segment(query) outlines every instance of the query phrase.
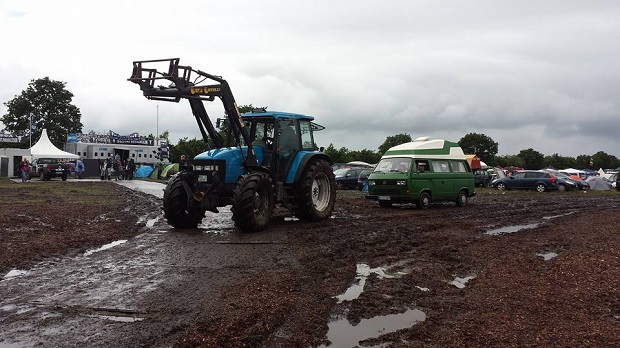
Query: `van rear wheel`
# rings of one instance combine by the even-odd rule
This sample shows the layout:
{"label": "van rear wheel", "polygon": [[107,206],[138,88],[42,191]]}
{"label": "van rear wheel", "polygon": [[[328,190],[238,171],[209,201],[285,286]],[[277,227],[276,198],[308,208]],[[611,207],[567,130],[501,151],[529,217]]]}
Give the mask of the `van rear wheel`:
{"label": "van rear wheel", "polygon": [[431,203],[431,197],[429,193],[428,192],[424,192],[422,193],[421,193],[418,199],[417,208],[420,209],[427,209],[430,207]]}
{"label": "van rear wheel", "polygon": [[468,198],[466,193],[464,192],[466,191],[461,190],[458,195],[456,201],[457,206],[461,207],[465,207],[468,203]]}

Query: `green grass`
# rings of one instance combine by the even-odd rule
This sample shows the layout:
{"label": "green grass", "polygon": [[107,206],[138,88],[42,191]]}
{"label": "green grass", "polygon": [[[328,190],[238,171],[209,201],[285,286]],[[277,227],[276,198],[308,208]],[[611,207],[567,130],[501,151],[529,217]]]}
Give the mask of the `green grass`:
{"label": "green grass", "polygon": [[105,182],[74,182],[70,183],[59,181],[52,181],[40,183],[28,183],[15,182],[5,178],[0,178],[0,204],[13,204],[22,202],[47,204],[52,203],[71,203],[107,204],[121,201],[121,188],[113,183]]}

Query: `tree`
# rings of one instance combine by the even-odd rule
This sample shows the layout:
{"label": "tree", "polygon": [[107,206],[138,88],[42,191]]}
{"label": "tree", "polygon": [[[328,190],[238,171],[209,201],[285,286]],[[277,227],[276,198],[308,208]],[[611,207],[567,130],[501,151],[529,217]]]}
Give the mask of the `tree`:
{"label": "tree", "polygon": [[477,155],[481,161],[489,163],[491,162],[493,158],[498,152],[498,143],[494,141],[489,137],[483,134],[469,133],[460,139],[458,143],[460,147],[461,147],[465,154]]}
{"label": "tree", "polygon": [[[16,135],[27,136],[31,135],[33,139],[38,139],[43,129],[47,129],[50,140],[59,148],[63,148],[68,133],[78,133],[82,131],[81,114],[79,108],[70,103],[74,95],[65,88],[66,82],[55,81],[47,77],[32,81],[22,93],[4,104],[9,111],[0,118],[6,129]],[[29,122],[32,116],[32,130]]]}
{"label": "tree", "polygon": [[387,137],[383,144],[379,146],[378,150],[380,155],[382,156],[388,150],[392,147],[398,145],[412,141],[412,139],[410,135],[406,133],[402,133],[397,135],[389,136]]}
{"label": "tree", "polygon": [[334,163],[345,163],[350,161],[349,158],[348,153],[349,155],[349,150],[345,147],[341,147],[340,149],[336,149],[333,144],[334,143],[330,143],[330,144],[324,151],[325,155],[326,153],[331,158]]}
{"label": "tree", "polygon": [[501,167],[511,167],[509,166],[517,167],[521,167],[521,168],[525,167],[525,163],[522,158],[521,158],[516,155],[507,155],[505,156],[495,156],[494,159],[494,165]]}
{"label": "tree", "polygon": [[517,156],[523,160],[525,169],[534,169],[532,170],[542,169],[544,166],[544,155],[541,153],[532,149],[531,147],[527,149],[521,150]]}
{"label": "tree", "polygon": [[600,168],[607,169],[616,168],[617,166],[617,158],[602,151],[600,151],[591,156],[592,162],[592,167],[595,168]]}
{"label": "tree", "polygon": [[377,152],[371,150],[365,149],[361,150],[358,150],[350,151],[348,156],[351,160],[352,161],[362,161],[370,164],[374,164],[378,163],[381,157],[381,155]]}
{"label": "tree", "polygon": [[570,157],[561,156],[556,153],[550,156],[545,156],[544,161],[545,162],[544,167],[552,167],[558,169],[564,169],[576,167],[576,162],[574,158]]}
{"label": "tree", "polygon": [[195,138],[189,140],[186,137],[179,140],[179,142],[175,145],[169,145],[170,162],[177,162],[182,154],[185,154],[190,161],[197,155],[206,151],[206,146],[203,140],[199,140]]}
{"label": "tree", "polygon": [[576,169],[592,169],[594,168],[590,168],[591,156],[583,154],[576,157]]}

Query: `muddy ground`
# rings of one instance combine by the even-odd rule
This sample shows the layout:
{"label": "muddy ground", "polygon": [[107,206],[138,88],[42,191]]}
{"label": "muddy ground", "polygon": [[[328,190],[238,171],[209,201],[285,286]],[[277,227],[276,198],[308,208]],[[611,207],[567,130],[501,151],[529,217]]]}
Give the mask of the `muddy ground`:
{"label": "muddy ground", "polygon": [[300,223],[280,209],[268,231],[246,235],[233,231],[229,210],[208,216],[198,230],[174,231],[161,218],[159,199],[109,182],[29,182],[24,184],[0,180],[0,277],[0,339],[0,347],[320,347],[541,347],[620,347],[620,214],[620,195],[616,192],[501,192],[483,188],[465,209],[447,203],[419,211],[407,205],[381,209],[358,191],[339,190],[334,218],[316,223]]}

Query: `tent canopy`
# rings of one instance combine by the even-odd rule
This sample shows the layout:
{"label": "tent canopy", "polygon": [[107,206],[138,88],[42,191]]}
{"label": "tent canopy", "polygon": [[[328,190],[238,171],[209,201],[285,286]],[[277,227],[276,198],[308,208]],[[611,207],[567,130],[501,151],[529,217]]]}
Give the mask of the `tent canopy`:
{"label": "tent canopy", "polygon": [[36,144],[32,146],[30,150],[32,157],[37,158],[47,158],[70,159],[76,159],[80,157],[75,154],[64,151],[57,148],[50,140],[47,133],[46,129],[43,129],[40,138]]}
{"label": "tent canopy", "polygon": [[601,177],[594,176],[589,178],[585,180],[590,186],[590,189],[595,190],[611,190],[611,184],[605,179]]}
{"label": "tent canopy", "polygon": [[[179,171],[179,163],[173,163],[168,165],[162,170],[161,175],[161,177],[165,178],[169,176],[168,175],[170,171],[177,172]],[[171,172],[170,174],[172,174]]]}
{"label": "tent canopy", "polygon": [[149,177],[149,175],[153,172],[153,168],[149,166],[144,165],[144,166],[139,167],[136,171],[134,175],[135,178],[144,178]]}

